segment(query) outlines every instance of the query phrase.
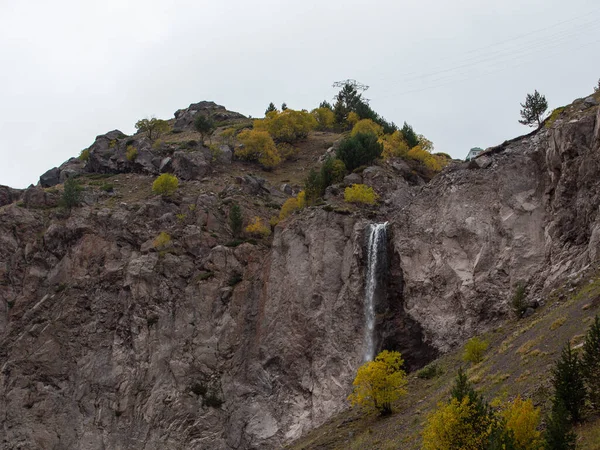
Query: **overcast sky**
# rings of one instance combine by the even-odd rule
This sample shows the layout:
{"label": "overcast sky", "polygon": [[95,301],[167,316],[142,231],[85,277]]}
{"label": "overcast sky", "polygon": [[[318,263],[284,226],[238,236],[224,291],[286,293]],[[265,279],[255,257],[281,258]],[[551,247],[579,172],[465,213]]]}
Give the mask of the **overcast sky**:
{"label": "overcast sky", "polygon": [[269,102],[286,103],[293,109],[311,109],[336,94],[331,82],[351,77],[371,87],[365,94],[374,110],[399,125],[406,121],[434,142],[435,149],[463,159],[472,146],[489,147],[530,130],[518,123],[520,103],[534,88],[546,95],[551,109],[591,93],[600,76],[600,5],[597,0],[500,0],[405,0],[401,1],[311,0],[130,1],[0,0],[0,184],[23,188],[38,181],[39,175],[89,146],[99,134],[115,129],[132,134],[136,120],[146,117],[172,118],[174,111],[202,100],[210,100],[247,115],[262,116]]}

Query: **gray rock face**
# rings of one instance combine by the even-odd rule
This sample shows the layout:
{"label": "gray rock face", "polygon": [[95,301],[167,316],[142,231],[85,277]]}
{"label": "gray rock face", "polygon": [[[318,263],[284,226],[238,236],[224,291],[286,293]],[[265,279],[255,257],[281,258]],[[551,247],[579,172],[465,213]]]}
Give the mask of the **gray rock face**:
{"label": "gray rock face", "polygon": [[[364,328],[363,311],[366,219],[311,207],[277,225],[271,246],[244,244],[234,248],[219,245],[213,234],[228,226],[220,198],[284,195],[257,177],[246,175],[218,195],[210,192],[189,193],[197,206],[194,211],[156,197],[139,204],[92,205],[75,208],[69,216],[9,204],[0,208],[0,395],[1,449],[79,448],[84,449],[276,449],[346,407],[345,399],[362,356]],[[411,369],[507,317],[514,283],[525,282],[530,300],[540,298],[555,283],[600,258],[600,114],[591,107],[569,121],[489,150],[488,162],[476,168],[466,164],[450,167],[425,186],[409,184],[394,166],[365,170],[364,179],[381,192],[383,204],[373,221],[389,221],[387,290],[376,302],[378,345],[401,350]],[[26,203],[47,204],[47,193],[39,187],[28,190]],[[173,238],[164,249],[155,248],[154,239],[163,230]],[[110,136],[97,138],[98,155],[109,150]],[[102,168],[122,164],[111,155],[100,159]],[[185,222],[175,218],[185,211]]]}
{"label": "gray rock face", "polygon": [[516,283],[521,282],[530,287],[532,293],[543,292],[567,274],[581,269],[598,258],[598,242],[600,191],[600,148],[598,112],[582,115],[566,124],[528,136],[492,150],[476,170],[464,165],[439,175],[401,208],[392,222],[395,252],[401,260],[407,314],[424,327],[427,342],[443,352],[477,332],[483,330],[510,314],[509,302]]}

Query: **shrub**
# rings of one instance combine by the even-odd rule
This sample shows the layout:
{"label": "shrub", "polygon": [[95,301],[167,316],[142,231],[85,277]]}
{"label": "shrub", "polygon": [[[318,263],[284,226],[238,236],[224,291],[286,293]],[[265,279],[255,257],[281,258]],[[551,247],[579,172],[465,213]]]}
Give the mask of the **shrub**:
{"label": "shrub", "polygon": [[512,308],[515,314],[520,317],[527,308],[527,304],[525,300],[526,296],[526,290],[524,285],[519,282],[516,286],[511,302]]}
{"label": "shrub", "polygon": [[169,246],[172,242],[171,237],[168,233],[164,232],[161,232],[153,241],[153,247],[158,250],[162,250]]}
{"label": "shrub", "polygon": [[346,174],[346,166],[340,159],[332,158],[331,157],[326,159],[321,168],[321,177],[323,181],[324,189],[325,189],[332,184],[335,184],[341,182]]}
{"label": "shrub", "polygon": [[362,119],[354,124],[351,132],[351,136],[355,136],[360,133],[365,134],[372,134],[378,137],[383,136],[383,128],[379,125],[369,119]]}
{"label": "shrub", "polygon": [[446,158],[433,155],[419,146],[415,146],[409,150],[406,156],[411,159],[415,160],[420,161],[425,165],[425,167],[434,172],[438,172],[450,162]]}
{"label": "shrub", "polygon": [[79,205],[81,197],[81,192],[83,189],[79,183],[73,178],[68,178],[65,182],[63,191],[60,202],[61,206],[70,210],[70,209]]}
{"label": "shrub", "polygon": [[149,119],[143,119],[136,122],[135,127],[137,131],[145,133],[149,140],[155,140],[161,135],[168,132],[171,129],[167,121],[159,119],[153,117]]}
{"label": "shrub", "polygon": [[360,133],[345,139],[341,142],[336,152],[336,157],[343,162],[347,170],[351,171],[358,167],[368,164],[381,156],[384,146],[380,143],[375,135],[368,133]]}
{"label": "shrub", "polygon": [[402,396],[406,394],[407,377],[402,367],[404,362],[399,352],[392,352],[384,350],[372,361],[367,362],[359,368],[353,383],[353,391],[348,398],[353,406],[357,405],[369,410],[376,410],[383,415],[392,413],[392,403]]}
{"label": "shrub", "polygon": [[402,134],[400,131],[396,131],[390,135],[384,135],[380,141],[383,145],[383,149],[382,156],[384,159],[388,159],[392,157],[405,157],[409,150],[408,145],[404,139]]}
{"label": "shrub", "polygon": [[416,376],[421,379],[432,379],[442,374],[443,374],[443,372],[441,368],[436,364],[432,363],[417,371]]}
{"label": "shrub", "polygon": [[243,281],[243,275],[238,272],[234,272],[230,277],[227,284],[228,284],[228,286],[232,287],[238,284],[242,281]]}
{"label": "shrub", "polygon": [[276,141],[281,142],[293,143],[308,136],[309,132],[317,127],[317,121],[314,116],[306,111],[298,111],[287,109],[280,112],[275,111],[268,113],[264,120],[255,120],[254,125],[254,129],[260,131],[267,131]]}
{"label": "shrub", "polygon": [[86,149],[82,150],[78,158],[82,161],[86,162],[87,161],[88,161],[90,156],[90,152],[89,149]]}
{"label": "shrub", "polygon": [[198,114],[194,121],[194,126],[195,130],[201,134],[202,141],[204,141],[205,137],[211,135],[215,128],[215,123],[211,118],[207,116],[202,114]]}
{"label": "shrub", "polygon": [[560,107],[553,110],[545,124],[545,128],[550,128],[558,118],[559,118],[561,114],[565,109],[565,107]]}
{"label": "shrub", "polygon": [[134,162],[136,159],[138,155],[138,151],[134,146],[130,145],[129,145],[126,150],[126,159],[130,162]]}
{"label": "shrub", "polygon": [[251,161],[257,161],[266,168],[272,168],[278,165],[281,161],[281,157],[273,140],[269,133],[265,131],[253,130],[244,130],[237,136],[244,146],[235,150],[236,157]]}
{"label": "shrub", "polygon": [[241,209],[238,204],[233,204],[230,209],[229,216],[229,221],[233,236],[235,237],[239,236],[242,230],[243,226],[243,218],[242,214]]}
{"label": "shrub", "polygon": [[294,212],[300,209],[296,198],[290,198],[284,202],[280,211],[279,216],[279,220],[283,220],[285,219]]}
{"label": "shrub", "polygon": [[321,174],[317,172],[312,168],[304,182],[305,199],[309,204],[313,204],[323,193],[325,189],[323,181]]}
{"label": "shrub", "polygon": [[474,337],[466,342],[463,358],[464,361],[469,362],[476,364],[480,362],[483,358],[483,356],[488,347],[488,342],[477,337]]}
{"label": "shrub", "polygon": [[378,197],[372,188],[363,184],[355,184],[350,187],[347,187],[344,192],[344,200],[349,203],[356,203],[367,204],[372,205],[376,203]]}
{"label": "shrub", "polygon": [[250,234],[257,237],[268,237],[271,233],[270,227],[265,225],[260,217],[255,216],[251,222],[246,228],[245,231]]}
{"label": "shrub", "polygon": [[164,195],[168,196],[173,194],[177,189],[179,185],[179,182],[176,176],[171,174],[166,173],[161,175],[154,181],[152,186],[152,190],[154,194]]}
{"label": "shrub", "polygon": [[114,185],[111,183],[105,183],[100,186],[100,189],[105,192],[109,193],[114,191]]}
{"label": "shrub", "polygon": [[331,109],[326,107],[320,107],[311,111],[311,113],[314,117],[317,123],[317,129],[322,130],[329,130],[333,128],[335,124],[335,115]]}

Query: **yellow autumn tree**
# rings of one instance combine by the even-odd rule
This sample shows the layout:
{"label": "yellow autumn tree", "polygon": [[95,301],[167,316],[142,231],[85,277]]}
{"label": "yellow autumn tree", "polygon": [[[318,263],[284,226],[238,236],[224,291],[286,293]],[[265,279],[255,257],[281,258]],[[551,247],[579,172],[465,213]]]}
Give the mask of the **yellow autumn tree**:
{"label": "yellow autumn tree", "polygon": [[238,134],[238,138],[244,146],[235,150],[236,157],[251,161],[257,161],[266,168],[270,169],[281,163],[281,157],[275,144],[271,136],[267,131],[253,130],[245,130]]}
{"label": "yellow autumn tree", "polygon": [[505,421],[505,427],[512,432],[515,443],[519,450],[541,450],[543,447],[543,440],[540,433],[537,429],[540,424],[540,409],[534,407],[531,399],[523,400],[518,396],[515,400],[507,404],[500,414]]}
{"label": "yellow autumn tree", "polygon": [[350,112],[347,117],[347,119],[346,119],[349,125],[354,126],[360,119],[359,115],[355,112]]}
{"label": "yellow autumn tree", "polygon": [[354,136],[359,133],[366,134],[373,134],[378,137],[383,136],[383,128],[379,125],[373,121],[369,119],[362,119],[355,123],[353,127],[351,132],[351,136]]}
{"label": "yellow autumn tree", "polygon": [[408,158],[420,161],[429,169],[434,172],[438,172],[449,163],[445,157],[434,155],[423,149],[419,146],[414,146],[407,154]]}
{"label": "yellow autumn tree", "polygon": [[448,403],[438,405],[438,409],[428,416],[426,427],[423,432],[423,450],[479,450],[486,448],[492,428],[490,417],[478,413],[476,405],[471,403],[467,395],[459,402],[455,397]]}
{"label": "yellow autumn tree", "polygon": [[378,196],[372,188],[366,185],[362,184],[354,184],[351,186],[345,188],[344,193],[344,201],[351,203],[359,203],[372,205],[376,203]]}
{"label": "yellow autumn tree", "polygon": [[353,391],[348,398],[353,406],[359,406],[369,410],[375,410],[383,415],[392,413],[392,404],[402,396],[406,394],[407,377],[402,367],[404,362],[399,352],[389,351],[385,350],[378,354],[375,360],[367,362],[358,369],[356,377],[353,383]]}
{"label": "yellow autumn tree", "polygon": [[152,188],[152,192],[156,194],[167,196],[172,195],[177,189],[179,185],[179,182],[176,176],[168,173],[165,173],[156,178],[156,179],[153,183]]}

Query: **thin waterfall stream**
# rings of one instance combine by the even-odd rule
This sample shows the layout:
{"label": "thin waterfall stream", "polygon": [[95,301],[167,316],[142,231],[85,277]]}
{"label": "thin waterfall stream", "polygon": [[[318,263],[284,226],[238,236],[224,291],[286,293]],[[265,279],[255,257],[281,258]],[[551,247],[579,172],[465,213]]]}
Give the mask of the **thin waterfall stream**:
{"label": "thin waterfall stream", "polygon": [[378,224],[371,224],[368,229],[369,233],[367,243],[367,268],[364,305],[365,322],[364,353],[364,361],[370,361],[374,359],[376,347],[377,346],[375,329],[376,321],[376,303],[380,290],[384,287],[382,282],[385,278],[385,272],[387,268],[387,222]]}

